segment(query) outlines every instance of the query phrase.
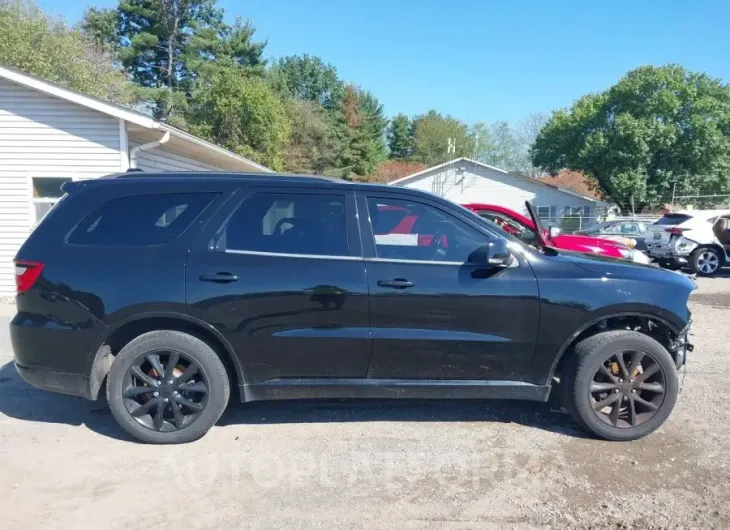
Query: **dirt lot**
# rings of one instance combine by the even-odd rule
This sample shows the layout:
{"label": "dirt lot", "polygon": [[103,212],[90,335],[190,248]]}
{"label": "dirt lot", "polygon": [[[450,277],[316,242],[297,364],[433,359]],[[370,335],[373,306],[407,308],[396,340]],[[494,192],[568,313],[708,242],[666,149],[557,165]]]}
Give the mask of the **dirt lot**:
{"label": "dirt lot", "polygon": [[231,407],[218,427],[197,443],[174,447],[142,446],[125,437],[103,405],[35,390],[20,380],[12,366],[6,318],[0,318],[0,511],[3,527],[163,527],[178,525],[193,528],[342,528],[346,527],[441,528],[529,527],[540,526],[598,528],[730,527],[730,410],[725,401],[730,368],[730,274],[702,281],[692,300],[695,352],[691,354],[678,405],[668,423],[658,432],[642,441],[624,444],[586,439],[554,405],[495,402],[339,402],[252,404]]}

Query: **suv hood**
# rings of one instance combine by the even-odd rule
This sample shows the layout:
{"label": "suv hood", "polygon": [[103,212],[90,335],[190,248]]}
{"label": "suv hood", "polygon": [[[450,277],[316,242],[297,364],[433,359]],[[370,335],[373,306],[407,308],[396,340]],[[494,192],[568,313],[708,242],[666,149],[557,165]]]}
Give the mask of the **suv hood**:
{"label": "suv hood", "polygon": [[569,262],[585,270],[613,279],[622,279],[642,281],[650,281],[673,285],[687,290],[687,294],[697,287],[690,277],[680,272],[670,271],[654,265],[641,264],[625,259],[620,259],[585,253],[567,251],[557,249],[555,258]]}

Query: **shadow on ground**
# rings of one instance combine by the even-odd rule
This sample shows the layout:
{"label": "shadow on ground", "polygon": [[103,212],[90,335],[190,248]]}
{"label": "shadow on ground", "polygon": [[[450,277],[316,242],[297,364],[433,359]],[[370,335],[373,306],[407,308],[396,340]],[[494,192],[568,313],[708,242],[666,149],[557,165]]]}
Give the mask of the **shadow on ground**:
{"label": "shadow on ground", "polygon": [[[260,402],[244,404],[232,403],[219,422],[220,426],[264,424],[321,423],[382,421],[457,422],[514,423],[575,437],[585,437],[569,417],[561,411],[553,398],[549,403],[541,403],[495,400],[327,400]],[[80,398],[53,393],[33,388],[22,380],[11,361],[0,368],[0,413],[19,420],[84,426],[104,436],[127,441],[134,441],[116,423],[103,400],[93,402]]]}

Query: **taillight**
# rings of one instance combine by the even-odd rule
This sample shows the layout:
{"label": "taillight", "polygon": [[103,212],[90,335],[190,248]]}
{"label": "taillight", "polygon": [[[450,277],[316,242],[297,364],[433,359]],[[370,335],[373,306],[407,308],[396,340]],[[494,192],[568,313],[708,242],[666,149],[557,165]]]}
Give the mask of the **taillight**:
{"label": "taillight", "polygon": [[39,262],[21,261],[15,261],[15,275],[17,290],[18,293],[28,291],[34,285],[44,268],[44,264]]}
{"label": "taillight", "polygon": [[666,228],[665,231],[673,235],[677,235],[680,236],[684,233],[682,232],[689,230],[688,228],[684,228],[673,227],[669,228]]}

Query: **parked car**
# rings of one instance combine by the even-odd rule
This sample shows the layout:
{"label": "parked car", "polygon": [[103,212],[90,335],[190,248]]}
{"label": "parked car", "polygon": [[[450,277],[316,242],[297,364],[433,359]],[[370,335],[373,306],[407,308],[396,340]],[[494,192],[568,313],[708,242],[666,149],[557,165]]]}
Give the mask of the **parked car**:
{"label": "parked car", "polygon": [[649,228],[646,241],[647,253],[666,268],[677,268],[687,265],[693,273],[705,276],[713,276],[730,259],[727,253],[730,249],[730,210],[694,210],[666,214]]}
{"label": "parked car", "polygon": [[623,241],[628,238],[634,241],[634,248],[645,252],[646,248],[645,239],[649,223],[636,220],[614,220],[601,223],[588,229],[577,232],[578,235],[584,235],[620,241]]}
{"label": "parked car", "polygon": [[[678,396],[677,374],[692,347],[687,341],[690,319],[687,302],[694,283],[682,274],[617,259],[567,252],[546,244],[528,245],[449,201],[412,189],[353,183],[319,177],[214,174],[136,173],[64,184],[65,195],[24,243],[16,258],[17,312],[10,325],[17,372],[36,387],[96,400],[104,390],[114,418],[130,435],[149,443],[179,443],[199,439],[218,421],[237,385],[241,401],[305,398],[498,398],[546,401],[558,378],[565,407],[585,430],[608,440],[632,440],[654,431],[669,417]],[[392,232],[407,216],[413,221],[406,234]]]}
{"label": "parked car", "polygon": [[559,227],[551,226],[547,229],[537,230],[532,220],[508,208],[495,205],[471,203],[463,206],[480,216],[493,222],[510,234],[529,244],[539,240],[539,244],[579,252],[584,252],[617,258],[624,258],[640,263],[647,264],[651,261],[645,254],[630,248],[622,242],[584,235],[574,235],[562,234]]}

